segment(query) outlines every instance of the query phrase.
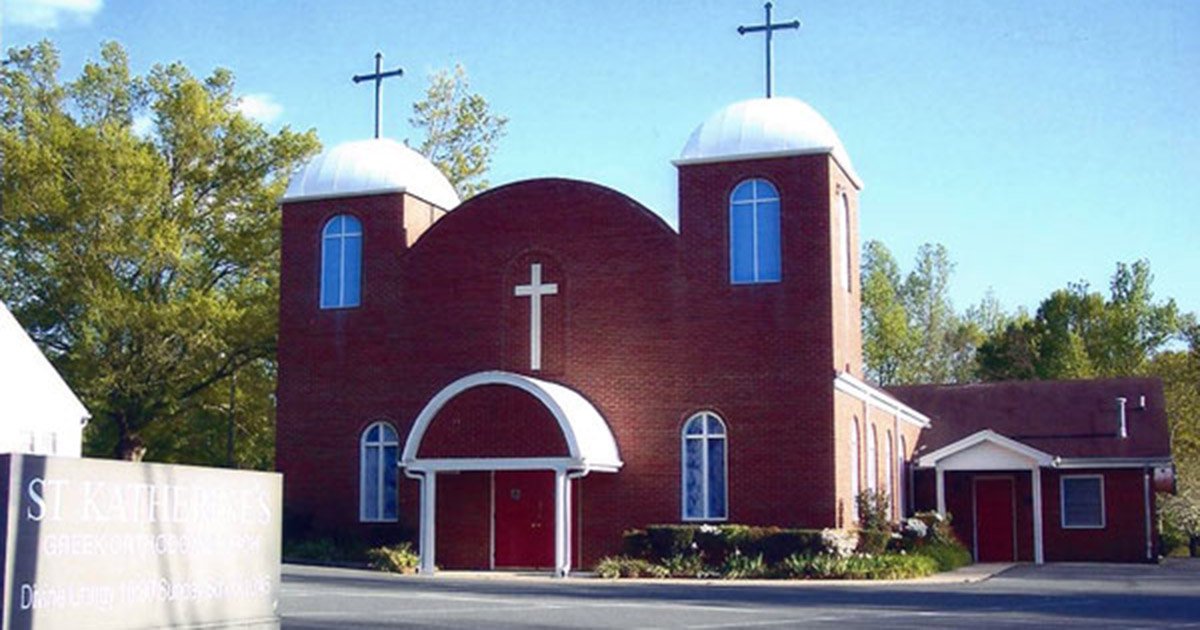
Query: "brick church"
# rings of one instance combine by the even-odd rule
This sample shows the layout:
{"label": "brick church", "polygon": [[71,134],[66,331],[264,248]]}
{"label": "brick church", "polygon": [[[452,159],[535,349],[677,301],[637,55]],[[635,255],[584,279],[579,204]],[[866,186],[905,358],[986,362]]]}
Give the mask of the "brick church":
{"label": "brick church", "polygon": [[503,185],[460,203],[449,183],[428,161],[387,138],[353,142],[323,152],[294,176],[283,200],[277,464],[285,476],[285,508],[317,530],[348,533],[413,532],[422,553],[422,569],[524,567],[566,574],[619,551],[622,531],[657,523],[730,523],[816,528],[855,526],[854,495],[869,487],[889,494],[895,519],[918,508],[951,511],[959,534],[980,560],[1148,560],[1158,552],[1153,490],[1171,460],[1160,384],[1140,379],[897,388],[888,392],[865,381],[862,366],[858,236],[861,181],[831,125],[810,106],[794,98],[765,98],[730,104],[696,127],[678,159],[678,230],[619,191],[584,181],[544,178]]}

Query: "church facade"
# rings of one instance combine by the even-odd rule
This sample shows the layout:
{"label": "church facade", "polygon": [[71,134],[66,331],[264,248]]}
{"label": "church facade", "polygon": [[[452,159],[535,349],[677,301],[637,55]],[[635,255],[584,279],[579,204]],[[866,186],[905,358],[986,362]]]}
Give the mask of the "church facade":
{"label": "church facade", "polygon": [[[793,98],[742,101],[720,111],[696,129],[678,160],[679,230],[618,191],[583,181],[544,178],[501,186],[462,203],[432,165],[399,143],[379,139],[341,145],[320,155],[295,176],[283,200],[277,451],[277,466],[285,475],[285,510],[315,530],[373,533],[408,530],[418,537],[423,571],[444,568],[543,567],[561,575],[619,551],[622,532],[655,523],[732,523],[814,528],[855,526],[854,496],[867,487],[889,494],[895,519],[917,507],[973,506],[977,483],[945,483],[969,473],[984,479],[1026,474],[1006,487],[1011,510],[998,509],[1014,526],[994,532],[960,531],[974,548],[979,537],[1014,539],[1011,557],[1042,561],[1045,540],[1056,540],[1041,510],[1022,509],[1018,494],[1042,503],[1065,493],[1094,498],[1097,484],[1087,480],[1053,494],[1032,480],[1055,469],[1055,449],[1039,450],[1010,437],[961,443],[988,427],[960,433],[934,431],[977,415],[930,404],[930,396],[883,391],[863,379],[857,237],[860,181],[834,130],[814,109]],[[1161,410],[1128,429],[1138,433],[1136,456],[1112,455],[1134,477],[1170,465]],[[1145,507],[1145,523],[1108,522],[1087,544],[1104,557],[1108,539],[1156,540],[1151,509],[1141,492],[1108,500]],[[1100,495],[1133,485],[1101,482]],[[1162,409],[1152,383],[1138,383]],[[1069,540],[1053,557],[1072,559]],[[1103,457],[1089,460],[1104,479]],[[917,402],[939,410],[936,421]]]}

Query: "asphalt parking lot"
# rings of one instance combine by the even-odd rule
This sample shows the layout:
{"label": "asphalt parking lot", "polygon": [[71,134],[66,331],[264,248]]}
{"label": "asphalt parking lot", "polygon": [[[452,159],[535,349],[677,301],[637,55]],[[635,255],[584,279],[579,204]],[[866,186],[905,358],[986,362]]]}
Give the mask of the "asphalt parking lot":
{"label": "asphalt parking lot", "polygon": [[1111,628],[1200,628],[1200,560],[1173,560],[1161,565],[1070,564],[1017,565],[987,579],[971,583],[924,582],[920,581],[880,583],[611,581],[583,578],[560,580],[538,577],[457,576],[445,573],[433,578],[388,575],[365,571],[285,566],[281,606],[284,630],[440,628],[627,628],[687,630],[718,630],[742,628],[811,628],[815,629],[880,628]]}

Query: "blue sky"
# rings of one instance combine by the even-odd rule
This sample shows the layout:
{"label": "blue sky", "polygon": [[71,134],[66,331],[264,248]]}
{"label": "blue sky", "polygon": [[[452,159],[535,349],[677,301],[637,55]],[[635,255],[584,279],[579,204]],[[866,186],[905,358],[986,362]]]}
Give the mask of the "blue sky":
{"label": "blue sky", "polygon": [[[990,287],[1006,308],[1033,307],[1052,290],[1081,279],[1104,291],[1117,262],[1150,259],[1158,297],[1174,297],[1185,311],[1200,311],[1200,6],[1195,0],[926,0],[776,1],[776,20],[802,19],[803,28],[776,35],[776,93],[807,100],[833,124],[866,184],[861,203],[861,238],[884,240],[907,270],[920,243],[943,242],[958,265],[951,285],[956,308],[977,302]],[[724,105],[763,93],[761,38],[737,36],[736,26],[763,20],[759,0],[436,1],[327,2],[322,0],[248,1],[1,0],[0,45],[6,48],[49,37],[62,51],[65,77],[72,78],[106,39],[124,43],[138,71],[154,63],[179,60],[201,75],[219,66],[234,70],[247,108],[273,127],[315,128],[326,146],[372,134],[372,89],[349,81],[352,74],[370,72],[377,49],[385,54],[385,68],[403,66],[407,75],[386,85],[384,135],[406,139],[409,104],[421,96],[429,73],[462,62],[476,89],[511,120],[491,172],[492,183],[552,175],[597,181],[634,197],[673,223],[676,212],[674,159],[695,126]]]}

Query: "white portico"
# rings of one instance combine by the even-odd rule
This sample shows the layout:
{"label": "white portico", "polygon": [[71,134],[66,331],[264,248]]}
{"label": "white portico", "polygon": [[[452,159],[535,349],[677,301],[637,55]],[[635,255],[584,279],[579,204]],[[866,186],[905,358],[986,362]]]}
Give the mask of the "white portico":
{"label": "white portico", "polygon": [[[431,575],[435,571],[437,473],[444,472],[545,470],[554,472],[554,574],[566,577],[571,566],[571,495],[568,481],[588,475],[592,471],[615,472],[623,466],[615,440],[606,421],[595,407],[579,393],[563,385],[510,372],[488,371],[465,376],[446,386],[427,403],[414,423],[405,444],[399,464],[408,476],[421,481],[419,542],[422,574]],[[553,417],[561,431],[567,447],[567,456],[476,458],[424,458],[420,456],[422,440],[443,407],[457,396],[469,390],[486,385],[502,385],[517,388],[535,397]]]}

